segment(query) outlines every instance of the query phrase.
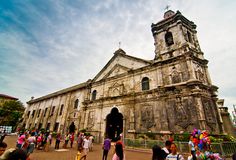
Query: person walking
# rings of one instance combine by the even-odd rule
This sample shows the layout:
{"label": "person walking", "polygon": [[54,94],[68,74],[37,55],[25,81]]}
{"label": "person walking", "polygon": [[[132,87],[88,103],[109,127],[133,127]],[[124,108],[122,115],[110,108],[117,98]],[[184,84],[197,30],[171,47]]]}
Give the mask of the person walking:
{"label": "person walking", "polygon": [[74,133],[70,133],[70,137],[69,135],[70,139],[70,147],[72,148],[73,147],[74,137]]}
{"label": "person walking", "polygon": [[0,156],[4,153],[7,147],[7,144],[4,142],[0,141]]}
{"label": "person walking", "polygon": [[160,146],[156,145],[154,145],[152,149],[153,153],[152,156],[152,160],[165,160],[166,156],[166,152],[162,149],[161,148]]}
{"label": "person walking", "polygon": [[59,149],[59,145],[61,140],[61,134],[59,133],[58,132],[56,136],[55,149]]}
{"label": "person walking", "polygon": [[89,137],[89,151],[92,151],[93,149],[93,144],[94,138],[91,134]]}
{"label": "person walking", "polygon": [[78,151],[82,150],[83,138],[83,133],[80,132],[77,139],[78,146],[77,149]]}
{"label": "person walking", "polygon": [[124,154],[123,147],[122,143],[119,143],[119,142],[115,144],[115,152],[112,158],[112,160],[125,160],[125,155]]}
{"label": "person walking", "polygon": [[171,149],[171,153],[166,157],[166,160],[184,160],[183,156],[181,154],[177,153],[177,147],[175,143],[172,143],[171,146],[170,151]]}
{"label": "person walking", "polygon": [[30,136],[27,140],[29,144],[27,149],[27,153],[29,156],[32,152],[33,153],[35,146],[36,141],[35,132],[32,132]]}
{"label": "person walking", "polygon": [[51,131],[48,137],[49,141],[49,142],[50,146],[52,142],[52,135]]}
{"label": "person walking", "polygon": [[166,154],[165,158],[169,153],[170,155],[171,150],[170,152],[170,149],[172,142],[168,140],[165,142],[165,147],[162,148],[162,150],[164,150]]}
{"label": "person walking", "polygon": [[190,157],[191,155],[193,160],[197,160],[196,155],[196,151],[195,146],[193,142],[193,136],[190,136],[190,139],[188,145],[189,143],[189,147]]}
{"label": "person walking", "polygon": [[107,136],[104,141],[103,145],[102,149],[103,147],[103,156],[102,160],[107,160],[107,156],[109,151],[111,147],[111,141]]}
{"label": "person walking", "polygon": [[83,150],[85,156],[86,154],[86,157],[89,151],[89,136],[85,136],[87,137],[83,140]]}
{"label": "person walking", "polygon": [[68,132],[64,137],[64,142],[65,140],[64,147],[66,150],[70,137],[69,133]]}
{"label": "person walking", "polygon": [[24,133],[20,133],[17,140],[17,145],[15,146],[19,149],[23,148],[22,147],[22,145],[25,141],[26,137]]}
{"label": "person walking", "polygon": [[43,135],[41,132],[37,138],[37,149],[42,149]]}

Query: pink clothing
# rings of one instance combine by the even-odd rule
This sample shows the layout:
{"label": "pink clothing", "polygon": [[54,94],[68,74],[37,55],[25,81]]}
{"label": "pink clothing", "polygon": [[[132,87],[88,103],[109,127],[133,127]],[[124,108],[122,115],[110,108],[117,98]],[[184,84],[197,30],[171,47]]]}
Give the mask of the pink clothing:
{"label": "pink clothing", "polygon": [[[117,153],[115,153],[112,158],[112,160],[120,160],[120,158],[115,154]],[[123,160],[125,160],[125,156],[123,156]]]}
{"label": "pink clothing", "polygon": [[23,144],[23,143],[25,140],[25,135],[24,134],[19,137],[18,138],[17,143],[19,144]]}
{"label": "pink clothing", "polygon": [[37,139],[37,142],[41,142],[42,141],[42,137],[40,135]]}
{"label": "pink clothing", "polygon": [[36,142],[36,138],[33,136],[32,136],[28,138],[28,142],[31,143],[35,143]]}

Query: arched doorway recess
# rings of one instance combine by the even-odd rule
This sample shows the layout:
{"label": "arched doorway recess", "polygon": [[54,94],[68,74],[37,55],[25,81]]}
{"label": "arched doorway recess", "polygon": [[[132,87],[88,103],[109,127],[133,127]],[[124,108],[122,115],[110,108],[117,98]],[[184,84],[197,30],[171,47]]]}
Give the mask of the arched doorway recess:
{"label": "arched doorway recess", "polygon": [[106,120],[106,133],[105,133],[107,137],[113,140],[111,141],[117,141],[120,137],[120,135],[123,131],[123,116],[115,106],[113,109],[112,107],[110,114],[107,115]]}

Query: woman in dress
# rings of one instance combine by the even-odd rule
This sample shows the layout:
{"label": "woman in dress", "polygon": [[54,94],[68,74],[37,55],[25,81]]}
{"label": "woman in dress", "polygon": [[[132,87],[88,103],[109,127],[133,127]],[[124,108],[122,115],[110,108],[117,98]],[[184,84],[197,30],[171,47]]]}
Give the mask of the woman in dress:
{"label": "woman in dress", "polygon": [[115,152],[113,156],[112,160],[125,160],[124,151],[123,152],[123,147],[122,143],[116,143],[115,148]]}

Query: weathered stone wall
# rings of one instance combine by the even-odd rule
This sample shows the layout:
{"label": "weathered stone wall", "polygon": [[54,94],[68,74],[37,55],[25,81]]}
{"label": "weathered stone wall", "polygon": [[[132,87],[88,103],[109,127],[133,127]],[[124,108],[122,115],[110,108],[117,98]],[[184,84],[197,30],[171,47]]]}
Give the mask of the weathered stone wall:
{"label": "weathered stone wall", "polygon": [[[178,133],[187,131],[190,132],[193,128],[206,129],[214,133],[223,133],[223,129],[220,115],[216,105],[217,95],[215,94],[217,87],[212,85],[207,66],[208,61],[204,59],[198,42],[194,23],[183,17],[179,11],[176,14],[152,26],[152,28],[155,44],[155,59],[151,61],[144,60],[126,55],[124,51],[120,49],[116,51],[111,59],[95,78],[77,86],[79,89],[70,88],[54,93],[54,96],[47,96],[29,104],[24,116],[24,121],[27,129],[31,125],[42,123],[42,127],[46,128],[47,124],[50,123],[50,130],[53,130],[56,122],[60,124],[58,131],[66,132],[71,122],[75,123],[77,129],[86,129],[97,137],[100,143],[104,137],[107,121],[105,120],[115,106],[123,116],[123,136],[129,138],[134,138],[139,134],[150,132],[157,133]],[[167,32],[171,32],[174,44],[167,45],[165,35]],[[142,89],[142,79],[148,77],[149,89],[145,90]],[[35,117],[31,116],[27,118],[27,112],[35,110]],[[63,114],[59,116],[60,108],[64,104]],[[92,94],[96,89],[96,98],[92,100]],[[53,106],[55,106],[54,114],[50,116],[51,111]],[[43,116],[45,108],[49,108],[47,114]],[[76,99],[78,102],[78,107],[74,108]],[[39,117],[37,116],[39,109],[41,113]]]}

